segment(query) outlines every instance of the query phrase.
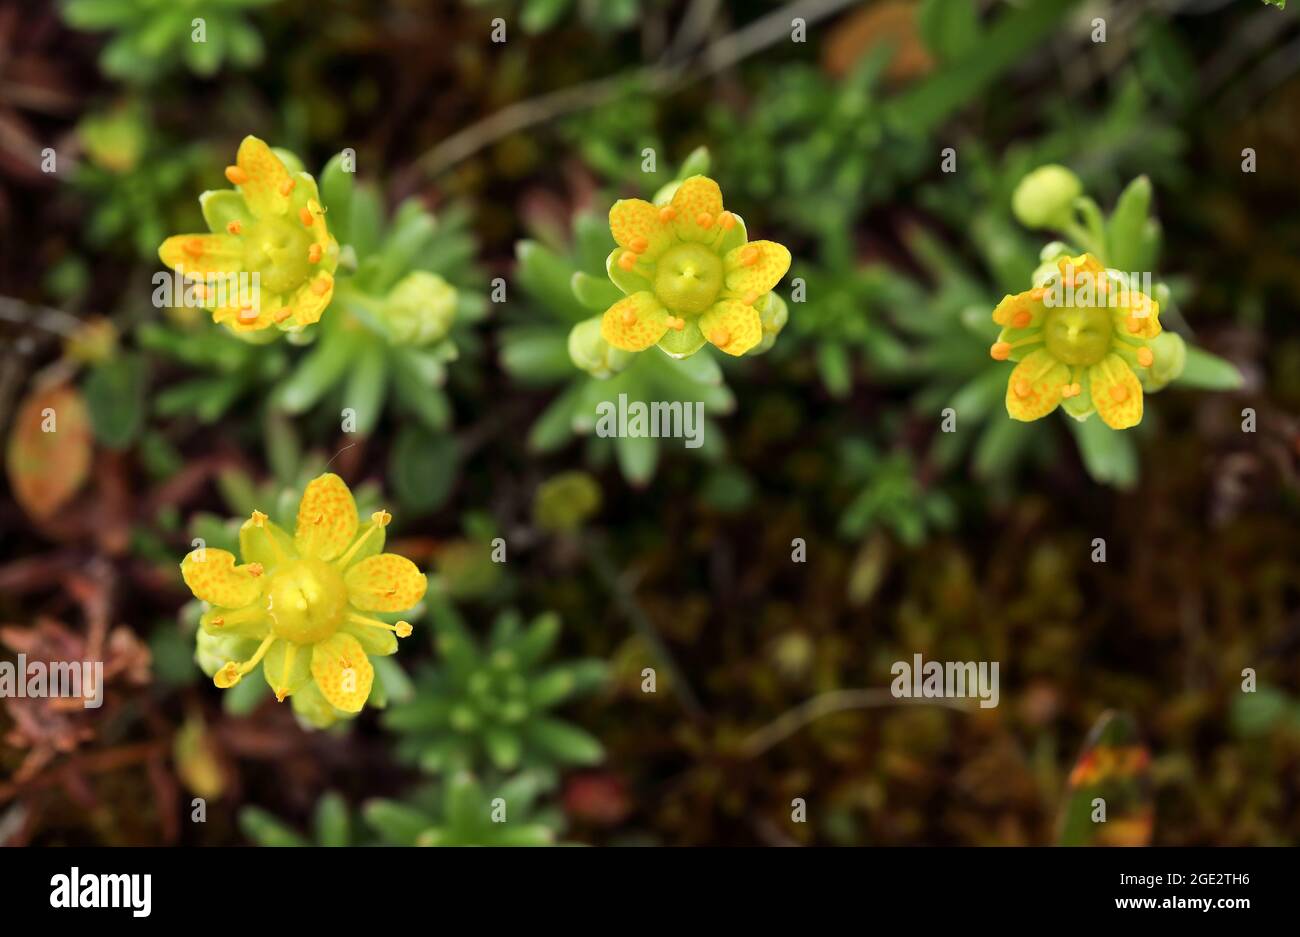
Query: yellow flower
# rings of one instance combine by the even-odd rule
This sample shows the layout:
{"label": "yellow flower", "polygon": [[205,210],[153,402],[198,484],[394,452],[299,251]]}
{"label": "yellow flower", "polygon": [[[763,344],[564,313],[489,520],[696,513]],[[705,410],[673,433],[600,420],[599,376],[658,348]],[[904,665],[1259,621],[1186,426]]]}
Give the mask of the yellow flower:
{"label": "yellow flower", "polygon": [[420,603],[426,591],[426,578],[408,558],[381,552],[389,513],[377,511],[366,524],[360,524],[352,494],[338,475],[324,474],[313,480],[303,493],[293,537],[256,510],[240,529],[241,566],[229,551],[201,548],[188,554],[181,563],[182,577],[195,596],[212,606],[201,618],[201,628],[210,636],[240,640],[252,653],[243,661],[229,661],[215,670],[214,683],[221,688],[231,687],[262,663],[264,677],[280,702],[292,695],[295,709],[317,724],[360,711],[371,692],[374,670],[368,656],[394,654],[398,638],[412,633],[408,622],[386,623],[364,613],[404,611]]}
{"label": "yellow flower", "polygon": [[657,206],[638,198],[616,201],[609,214],[611,233],[619,246],[609,255],[606,266],[610,278],[627,296],[610,307],[601,318],[601,335],[611,346],[628,351],[642,351],[656,344],[673,357],[686,357],[698,351],[706,341],[736,357],[758,345],[764,336],[760,310],[766,308],[770,292],[790,268],[790,251],[774,241],[747,242],[746,228],[740,217],[723,209],[721,190],[715,180],[699,175],[684,179],[667,205]]}
{"label": "yellow flower", "polygon": [[[179,235],[167,238],[158,250],[162,262],[188,279],[199,283],[200,299],[213,308],[213,319],[237,331],[256,331],[275,326],[283,330],[295,330],[318,321],[332,299],[338,258],[338,243],[330,236],[314,178],[301,170],[291,172],[284,160],[261,140],[250,135],[241,142],[234,165],[226,167],[225,175],[236,188],[204,192],[199,202],[211,233]],[[289,153],[283,157],[297,164]]]}
{"label": "yellow flower", "polygon": [[1140,423],[1143,413],[1143,391],[1137,372],[1151,367],[1155,359],[1150,342],[1161,334],[1158,303],[1116,275],[1108,273],[1091,254],[1060,258],[1057,274],[1035,289],[1004,298],[993,312],[993,320],[1004,328],[989,352],[994,359],[1019,361],[1010,376],[1006,396],[1008,414],[1024,422],[1041,418],[1060,405],[1072,416],[1083,421],[1095,411],[1107,426],[1121,430]]}

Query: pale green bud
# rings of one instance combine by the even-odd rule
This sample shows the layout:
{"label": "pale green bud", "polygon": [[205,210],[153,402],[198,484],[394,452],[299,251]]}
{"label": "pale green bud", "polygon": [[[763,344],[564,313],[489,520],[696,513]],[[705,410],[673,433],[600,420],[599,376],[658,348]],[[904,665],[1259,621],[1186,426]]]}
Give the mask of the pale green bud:
{"label": "pale green bud", "polygon": [[1030,172],[1018,184],[1012,198],[1012,207],[1015,217],[1028,228],[1035,229],[1060,227],[1069,221],[1074,201],[1082,195],[1083,189],[1081,182],[1071,170],[1057,164],[1048,164]]}

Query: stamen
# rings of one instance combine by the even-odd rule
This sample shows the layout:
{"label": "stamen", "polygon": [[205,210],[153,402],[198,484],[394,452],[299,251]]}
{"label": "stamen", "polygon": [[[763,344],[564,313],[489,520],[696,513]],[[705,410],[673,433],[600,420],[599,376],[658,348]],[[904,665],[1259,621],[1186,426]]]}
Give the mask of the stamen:
{"label": "stamen", "polygon": [[994,360],[1001,361],[1007,360],[1011,354],[1012,348],[1010,343],[1004,341],[1000,341],[993,344],[990,349],[990,355]]}
{"label": "stamen", "polygon": [[1032,392],[1033,388],[1031,382],[1023,377],[1014,382],[1013,389],[1016,395],[1021,398],[1028,397]]}
{"label": "stamen", "polygon": [[255,509],[252,513],[250,518],[254,526],[259,529],[263,529],[268,518],[266,514]]}
{"label": "stamen", "polygon": [[289,307],[283,307],[274,314],[274,320],[277,322],[281,322],[292,315],[292,309]]}
{"label": "stamen", "polygon": [[262,564],[255,561],[254,563],[248,564],[247,568],[250,575],[254,577],[259,577],[264,573],[264,568]]}
{"label": "stamen", "polygon": [[724,231],[728,231],[735,227],[736,223],[736,218],[734,214],[725,211],[719,215],[718,224]]}
{"label": "stamen", "polygon": [[223,616],[217,616],[210,620],[213,627],[223,627],[225,623],[225,620]]}
{"label": "stamen", "polygon": [[312,292],[319,296],[324,295],[330,288],[330,280],[326,277],[321,277],[313,282],[311,286]]}
{"label": "stamen", "polygon": [[223,689],[228,688],[238,683],[242,677],[258,665],[276,639],[274,633],[269,633],[262,641],[255,653],[249,660],[240,664],[229,660],[214,676],[214,684]]}
{"label": "stamen", "polygon": [[1141,324],[1138,318],[1130,316],[1130,317],[1127,321],[1127,328],[1130,333],[1138,333],[1141,329]]}
{"label": "stamen", "polygon": [[292,178],[288,178],[280,185],[280,193],[285,196],[288,196],[294,189],[296,185],[296,180]]}
{"label": "stamen", "polygon": [[1011,320],[1013,327],[1020,328],[1028,327],[1032,320],[1032,314],[1027,310],[1022,309],[1015,314]]}
{"label": "stamen", "polygon": [[1150,348],[1144,347],[1137,350],[1137,360],[1140,365],[1144,367],[1150,367],[1153,363],[1154,359],[1154,355]]}
{"label": "stamen", "polygon": [[677,216],[677,211],[670,206],[661,207],[659,214],[660,220],[665,223],[672,222]]}
{"label": "stamen", "polygon": [[258,319],[260,314],[251,306],[245,306],[238,312],[238,317],[241,322],[249,323],[254,322]]}
{"label": "stamen", "polygon": [[225,168],[225,176],[233,185],[241,185],[247,182],[249,177],[246,171],[237,165],[230,165]]}
{"label": "stamen", "polygon": [[299,218],[304,227],[312,227],[314,223],[314,218],[311,211],[307,207],[303,207],[299,213]]}
{"label": "stamen", "polygon": [[744,294],[741,301],[744,305],[751,306],[756,302],[760,294],[755,291],[749,291]]}
{"label": "stamen", "polygon": [[289,691],[288,687],[293,663],[296,656],[298,646],[292,642],[287,642],[284,664],[281,676],[281,686],[276,688],[275,695],[278,702],[283,702]]}
{"label": "stamen", "polygon": [[637,261],[637,254],[630,250],[623,252],[618,261],[618,266],[625,271],[632,271]]}
{"label": "stamen", "polygon": [[761,251],[756,246],[748,245],[741,252],[739,256],[740,263],[745,266],[751,266],[757,263],[760,258]]}
{"label": "stamen", "polygon": [[1129,394],[1128,388],[1121,384],[1116,384],[1111,387],[1109,392],[1112,399],[1115,403],[1122,403],[1128,398]]}
{"label": "stamen", "polygon": [[314,264],[318,263],[322,256],[322,246],[318,243],[312,243],[308,250],[308,259],[309,263]]}
{"label": "stamen", "polygon": [[630,240],[629,247],[633,252],[638,254],[643,253],[648,249],[648,241],[644,236],[639,236]]}
{"label": "stamen", "polygon": [[226,229],[229,234],[237,236],[241,233],[242,227],[242,223],[238,220],[232,220],[226,225]]}
{"label": "stamen", "polygon": [[725,329],[720,328],[712,331],[708,337],[710,342],[719,347],[724,347],[730,343],[731,337],[729,332]]}
{"label": "stamen", "polygon": [[667,321],[668,327],[674,330],[679,331],[684,330],[685,320],[679,317],[669,316]]}
{"label": "stamen", "polygon": [[634,325],[637,321],[637,316],[635,312],[629,309],[624,311],[621,317],[623,323],[628,326]]}
{"label": "stamen", "polygon": [[395,624],[389,624],[385,622],[353,613],[348,613],[348,620],[360,625],[392,631],[400,638],[408,637],[412,632],[412,626],[407,621],[400,621]]}
{"label": "stamen", "polygon": [[198,238],[194,238],[189,240],[183,245],[183,251],[196,259],[202,257],[204,253],[204,246],[202,240]]}
{"label": "stamen", "polygon": [[341,568],[346,568],[349,563],[365,542],[376,530],[384,528],[391,522],[392,516],[385,510],[380,510],[371,515],[373,526],[369,527],[361,536],[356,539],[342,557],[335,561],[335,565]]}
{"label": "stamen", "polygon": [[712,227],[715,218],[708,212],[700,212],[696,217],[696,224],[700,227],[706,229]]}

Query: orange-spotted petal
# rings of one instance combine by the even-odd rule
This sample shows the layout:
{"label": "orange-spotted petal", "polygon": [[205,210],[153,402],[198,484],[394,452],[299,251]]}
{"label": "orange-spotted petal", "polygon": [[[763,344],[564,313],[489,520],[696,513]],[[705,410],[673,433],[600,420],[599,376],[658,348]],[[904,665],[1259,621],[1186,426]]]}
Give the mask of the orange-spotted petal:
{"label": "orange-spotted petal", "polygon": [[632,251],[648,260],[652,260],[670,244],[672,239],[672,226],[661,218],[660,209],[648,202],[640,199],[624,199],[616,202],[610,209],[609,220],[611,233],[619,246]]}
{"label": "orange-spotted petal", "polygon": [[1045,314],[1044,289],[1039,288],[1012,295],[1006,295],[993,312],[992,317],[995,323],[1005,328],[1018,329],[1034,328],[1042,324]]}
{"label": "orange-spotted petal", "polygon": [[1139,379],[1122,357],[1113,352],[1089,369],[1092,402],[1104,423],[1113,429],[1125,429],[1139,424],[1143,415],[1143,392]]}
{"label": "orange-spotted petal", "polygon": [[723,257],[726,288],[742,295],[760,295],[770,291],[789,270],[791,259],[789,249],[774,241],[759,240],[734,248]]}
{"label": "orange-spotted petal", "polygon": [[317,687],[328,702],[337,709],[352,713],[359,712],[370,694],[374,673],[373,667],[357,639],[346,633],[340,632],[327,639],[311,646],[311,675]]}
{"label": "orange-spotted petal", "polygon": [[288,315],[277,323],[282,327],[305,326],[317,322],[332,300],[334,285],[334,277],[329,273],[321,270],[310,281],[295,292],[284,307],[290,310]]}
{"label": "orange-spotted petal", "polygon": [[1149,340],[1159,335],[1162,330],[1159,320],[1160,307],[1157,301],[1134,289],[1128,295],[1128,301],[1126,305],[1117,309],[1114,318],[1116,333],[1121,337]]}
{"label": "orange-spotted petal", "polygon": [[1023,421],[1036,420],[1052,412],[1061,402],[1064,388],[1070,384],[1070,369],[1043,349],[1039,349],[1025,356],[1012,371],[1008,383],[1005,400],[1008,413],[1012,418]]}
{"label": "orange-spotted petal", "polygon": [[762,340],[762,324],[760,315],[753,307],[737,300],[721,300],[700,315],[699,326],[706,340],[731,356],[739,356],[755,346]]}
{"label": "orange-spotted petal", "polygon": [[196,597],[213,605],[229,609],[239,609],[254,603],[260,596],[264,587],[263,568],[257,563],[237,565],[234,555],[222,549],[201,548],[191,552],[182,560],[181,569],[184,581]]}
{"label": "orange-spotted petal", "polygon": [[290,207],[293,177],[283,163],[263,140],[250,135],[241,142],[236,159],[236,165],[242,172],[243,181],[239,183],[238,188],[253,215],[257,218],[284,215]]}
{"label": "orange-spotted petal", "polygon": [[719,230],[716,226],[723,209],[722,193],[717,183],[709,177],[698,175],[684,180],[673,195],[670,205],[675,214],[672,223],[678,236],[684,240],[698,241],[711,240]]}
{"label": "orange-spotted petal", "polygon": [[381,553],[367,558],[351,566],[345,573],[344,580],[351,604],[362,611],[395,612],[412,608],[424,597],[427,585],[427,579],[409,559],[392,553]]}
{"label": "orange-spotted petal", "polygon": [[669,327],[669,314],[652,292],[642,291],[618,301],[603,314],[601,322],[601,335],[610,345],[628,351],[642,351],[652,346],[662,337]]}
{"label": "orange-spotted petal", "polygon": [[166,238],[159,249],[159,257],[165,265],[191,278],[202,278],[209,274],[222,274],[237,273],[243,269],[243,255],[241,243],[238,238],[228,234],[184,234]]}
{"label": "orange-spotted petal", "polygon": [[336,474],[328,473],[318,477],[307,485],[299,507],[294,541],[298,554],[330,561],[341,555],[356,535],[359,521],[353,497],[346,484]]}

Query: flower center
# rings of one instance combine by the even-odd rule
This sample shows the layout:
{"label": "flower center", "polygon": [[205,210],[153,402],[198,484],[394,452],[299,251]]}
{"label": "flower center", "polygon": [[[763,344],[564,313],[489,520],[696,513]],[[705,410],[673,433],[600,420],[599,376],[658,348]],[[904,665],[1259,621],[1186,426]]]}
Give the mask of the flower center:
{"label": "flower center", "polygon": [[658,260],[655,274],[654,293],[670,311],[681,314],[699,314],[713,305],[723,285],[723,268],[721,259],[705,245],[693,243],[681,243],[667,250]]}
{"label": "flower center", "polygon": [[341,572],[333,566],[319,559],[307,558],[290,562],[272,572],[267,595],[267,609],[275,635],[298,644],[313,644],[332,636],[343,622],[348,604],[347,590]]}
{"label": "flower center", "polygon": [[1102,306],[1086,307],[1060,307],[1047,310],[1044,332],[1046,348],[1058,361],[1070,365],[1081,366],[1094,364],[1101,361],[1110,350],[1112,341],[1112,313],[1109,308]]}
{"label": "flower center", "polygon": [[295,218],[263,218],[249,226],[243,236],[245,269],[260,272],[260,286],[271,294],[290,294],[309,279],[313,269],[307,256],[313,235]]}

